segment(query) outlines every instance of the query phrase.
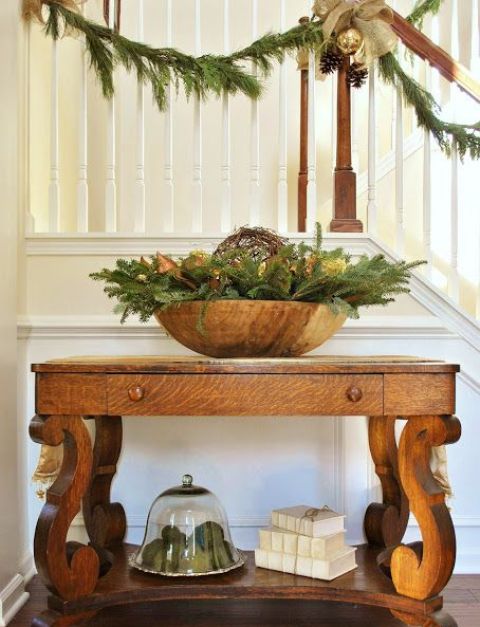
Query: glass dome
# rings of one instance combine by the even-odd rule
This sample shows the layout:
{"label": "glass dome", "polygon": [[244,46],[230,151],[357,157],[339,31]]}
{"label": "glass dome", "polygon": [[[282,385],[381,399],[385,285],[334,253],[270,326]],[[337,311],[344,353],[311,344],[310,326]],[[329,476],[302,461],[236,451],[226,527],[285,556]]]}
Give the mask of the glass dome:
{"label": "glass dome", "polygon": [[169,576],[189,576],[222,573],[244,565],[243,555],[233,545],[227,520],[224,510],[216,496],[205,488],[193,485],[192,475],[184,475],[181,485],[166,490],[156,498],[150,510],[144,540],[136,554],[132,556],[131,565],[143,571]]}

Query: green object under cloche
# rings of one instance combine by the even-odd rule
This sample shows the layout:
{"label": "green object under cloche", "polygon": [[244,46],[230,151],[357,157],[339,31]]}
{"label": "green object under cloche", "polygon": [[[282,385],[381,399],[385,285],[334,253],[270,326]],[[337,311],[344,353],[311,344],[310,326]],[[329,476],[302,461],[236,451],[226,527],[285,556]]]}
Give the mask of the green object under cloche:
{"label": "green object under cloche", "polygon": [[150,510],[143,542],[136,554],[132,556],[131,563],[135,568],[148,572],[168,576],[192,576],[207,575],[226,572],[243,565],[244,559],[242,555],[233,545],[226,515],[217,497],[207,489],[193,485],[192,475],[184,475],[182,485],[168,489],[157,497]]}

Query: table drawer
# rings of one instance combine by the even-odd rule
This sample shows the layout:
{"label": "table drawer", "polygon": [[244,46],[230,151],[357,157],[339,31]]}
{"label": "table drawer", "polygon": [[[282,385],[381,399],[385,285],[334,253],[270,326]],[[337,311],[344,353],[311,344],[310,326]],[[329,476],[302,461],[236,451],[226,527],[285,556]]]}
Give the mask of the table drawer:
{"label": "table drawer", "polygon": [[173,374],[159,375],[139,374],[117,375],[108,375],[108,414],[113,415],[312,415],[378,415],[383,413],[383,375],[348,375],[328,374],[324,375],[228,374]]}

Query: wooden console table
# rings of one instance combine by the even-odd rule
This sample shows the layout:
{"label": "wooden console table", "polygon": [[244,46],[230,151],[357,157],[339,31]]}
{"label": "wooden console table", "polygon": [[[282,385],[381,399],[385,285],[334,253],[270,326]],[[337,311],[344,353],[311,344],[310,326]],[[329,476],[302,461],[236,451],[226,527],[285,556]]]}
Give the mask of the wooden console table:
{"label": "wooden console table", "polygon": [[[294,359],[221,360],[168,357],[112,357],[108,358],[73,358],[32,365],[36,376],[36,413],[29,431],[35,442],[64,446],[64,460],[60,476],[48,491],[35,533],[35,559],[40,576],[51,592],[46,610],[32,622],[37,627],[57,627],[85,623],[102,608],[116,605],[177,599],[300,599],[338,601],[385,607],[406,624],[427,627],[455,627],[455,621],[442,611],[442,591],[450,578],[455,562],[455,533],[443,494],[429,468],[430,447],[458,441],[462,427],[454,415],[456,365],[410,358],[388,357],[370,358],[311,357]],[[358,549],[359,568],[329,583],[255,568],[251,554],[245,567],[224,575],[170,580],[129,569],[126,556],[135,549],[123,543],[127,523],[122,505],[110,502],[110,489],[122,443],[122,416],[211,416],[338,415],[369,416],[369,440],[372,457],[383,488],[383,502],[370,504],[365,514],[365,531],[369,543]],[[82,505],[90,542],[88,546],[66,541],[70,524]],[[401,544],[410,510],[418,520],[423,541],[408,545]],[[407,420],[398,448],[394,430],[396,419]],[[83,418],[96,420],[94,448]]]}

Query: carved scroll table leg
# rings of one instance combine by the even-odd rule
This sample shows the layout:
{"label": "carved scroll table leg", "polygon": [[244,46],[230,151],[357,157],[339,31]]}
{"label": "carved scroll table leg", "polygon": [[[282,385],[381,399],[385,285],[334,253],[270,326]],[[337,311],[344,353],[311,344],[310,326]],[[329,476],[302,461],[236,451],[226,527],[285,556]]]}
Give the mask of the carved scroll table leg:
{"label": "carved scroll table leg", "polygon": [[122,542],[126,532],[126,522],[125,511],[120,503],[110,503],[110,496],[111,484],[116,472],[116,465],[121,451],[122,441],[122,421],[121,417],[100,416],[95,418],[95,437],[91,483],[83,499],[83,512],[86,526],[91,542],[95,547],[106,548],[113,546]]}
{"label": "carved scroll table leg", "polygon": [[423,600],[439,594],[450,579],[455,562],[456,550],[455,532],[448,509],[445,504],[445,495],[433,477],[429,464],[431,447],[454,442],[459,439],[461,432],[460,422],[457,418],[448,416],[418,416],[409,419],[402,434],[399,449],[399,474],[412,511],[419,524],[423,541],[421,555],[410,547],[403,545],[396,548],[392,554],[391,563],[392,580],[398,593],[416,599]]}
{"label": "carved scroll table leg", "polygon": [[375,465],[375,470],[381,482],[383,494],[383,503],[372,503],[367,510],[364,522],[365,533],[370,544],[385,547],[399,544],[403,537],[408,523],[409,511],[408,501],[399,480],[398,469],[398,455],[395,434],[396,417],[380,417],[371,417],[369,421],[369,442],[372,458]]}
{"label": "carved scroll table leg", "polygon": [[73,416],[35,416],[30,425],[30,435],[34,441],[54,446],[64,445],[64,457],[59,476],[47,492],[45,504],[41,512],[36,528],[34,544],[35,561],[39,573],[46,586],[55,594],[66,600],[72,600],[91,593],[95,589],[99,574],[99,559],[94,549],[77,543],[67,543],[66,538],[71,522],[80,509],[81,500],[89,485],[92,462],[92,452],[90,436],[81,418]]}
{"label": "carved scroll table leg", "polygon": [[441,611],[436,612],[428,616],[417,616],[393,610],[391,610],[392,615],[405,623],[405,624],[420,627],[458,627],[457,623],[448,613]]}

